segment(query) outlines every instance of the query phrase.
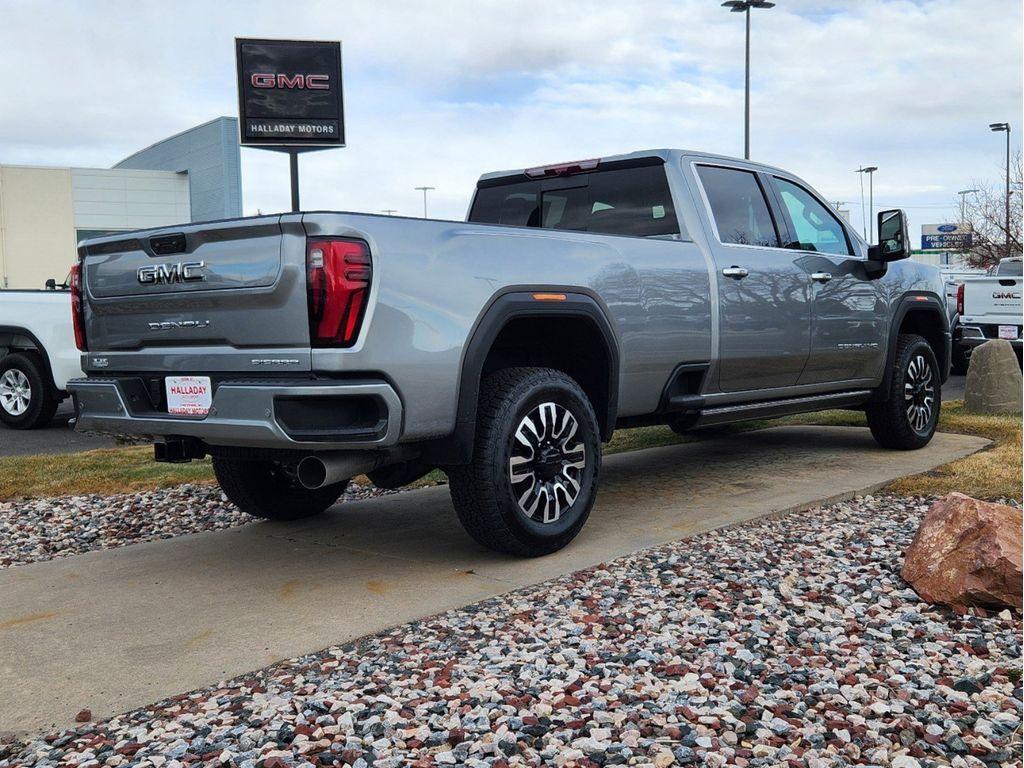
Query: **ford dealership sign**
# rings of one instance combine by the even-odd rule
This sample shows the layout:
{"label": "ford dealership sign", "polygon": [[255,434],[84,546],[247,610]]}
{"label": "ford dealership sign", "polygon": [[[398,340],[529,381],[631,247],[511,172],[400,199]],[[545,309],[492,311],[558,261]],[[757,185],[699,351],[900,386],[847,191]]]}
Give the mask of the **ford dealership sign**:
{"label": "ford dealership sign", "polygon": [[970,249],[972,245],[972,232],[969,227],[953,224],[935,224],[931,225],[922,225],[921,249],[945,250],[962,252]]}
{"label": "ford dealership sign", "polygon": [[340,42],[324,42],[236,38],[236,58],[238,79],[240,139],[241,145],[290,148],[336,147],[345,145],[342,90]]}

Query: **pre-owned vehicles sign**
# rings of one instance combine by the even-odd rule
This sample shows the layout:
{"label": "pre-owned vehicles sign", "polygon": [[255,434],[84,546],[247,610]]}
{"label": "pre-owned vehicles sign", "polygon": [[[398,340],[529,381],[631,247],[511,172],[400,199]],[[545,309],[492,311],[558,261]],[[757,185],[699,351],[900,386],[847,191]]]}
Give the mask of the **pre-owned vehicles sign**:
{"label": "pre-owned vehicles sign", "polygon": [[922,225],[921,247],[925,250],[936,249],[963,251],[970,249],[972,242],[972,231],[968,226],[948,223],[942,224]]}
{"label": "pre-owned vehicles sign", "polygon": [[343,114],[340,42],[325,42],[236,38],[236,44],[241,144],[268,147],[336,147],[345,145]]}

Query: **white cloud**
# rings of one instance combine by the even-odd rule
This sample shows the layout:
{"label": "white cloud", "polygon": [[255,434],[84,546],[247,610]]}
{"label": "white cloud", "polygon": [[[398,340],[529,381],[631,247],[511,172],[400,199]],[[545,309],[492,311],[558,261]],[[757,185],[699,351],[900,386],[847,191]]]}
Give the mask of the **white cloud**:
{"label": "white cloud", "polygon": [[[743,19],[706,0],[631,2],[337,2],[118,2],[44,3],[8,0],[0,10],[0,64],[9,75],[0,94],[0,161],[107,166],[153,141],[217,115],[235,113],[233,36],[344,39],[348,148],[302,157],[303,207],[378,211],[387,207],[418,216],[422,203],[414,185],[432,184],[431,213],[460,219],[480,172],[666,145],[742,154]],[[798,172],[832,199],[846,200],[859,221],[859,164],[877,164],[876,201],[908,206],[914,225],[953,216],[956,190],[999,174],[1002,142],[986,130],[992,120],[1020,121],[1022,109],[1021,6],[996,0],[864,1],[839,4],[781,0],[775,10],[753,12],[753,156]],[[288,202],[286,157],[274,153],[242,150],[246,211],[284,209]]]}

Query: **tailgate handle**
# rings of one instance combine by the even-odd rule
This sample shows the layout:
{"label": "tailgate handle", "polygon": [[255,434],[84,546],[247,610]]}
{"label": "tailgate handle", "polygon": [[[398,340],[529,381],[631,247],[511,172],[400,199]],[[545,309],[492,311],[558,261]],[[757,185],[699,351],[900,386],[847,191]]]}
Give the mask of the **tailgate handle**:
{"label": "tailgate handle", "polygon": [[186,239],[184,233],[175,233],[175,234],[151,237],[149,243],[154,254],[159,255],[166,255],[185,252],[186,248]]}
{"label": "tailgate handle", "polygon": [[1017,280],[1007,279],[1000,279],[999,282],[1000,285],[1006,287],[1011,287],[1017,284]]}

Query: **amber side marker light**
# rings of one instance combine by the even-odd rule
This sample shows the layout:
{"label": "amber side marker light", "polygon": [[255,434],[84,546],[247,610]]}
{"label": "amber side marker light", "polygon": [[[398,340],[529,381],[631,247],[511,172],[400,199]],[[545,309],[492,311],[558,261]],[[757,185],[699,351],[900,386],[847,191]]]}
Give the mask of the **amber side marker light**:
{"label": "amber side marker light", "polygon": [[532,293],[532,298],[537,301],[565,301],[567,297],[565,294],[555,293]]}

